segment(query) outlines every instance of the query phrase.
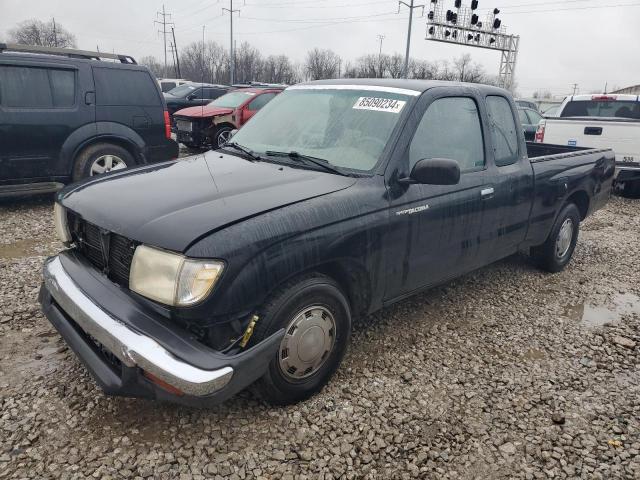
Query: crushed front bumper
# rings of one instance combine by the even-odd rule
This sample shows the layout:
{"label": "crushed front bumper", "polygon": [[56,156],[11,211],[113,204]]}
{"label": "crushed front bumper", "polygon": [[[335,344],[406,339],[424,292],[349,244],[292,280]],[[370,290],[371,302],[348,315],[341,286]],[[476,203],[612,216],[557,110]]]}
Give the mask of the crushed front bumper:
{"label": "crushed front bumper", "polygon": [[264,373],[270,361],[276,353],[284,331],[279,331],[250,349],[235,355],[226,355],[210,349],[193,338],[189,332],[181,329],[131,297],[125,290],[114,284],[72,252],[65,252],[46,260],[44,267],[44,279],[40,294],[40,302],[46,316],[85,365],[100,386],[107,394],[161,399],[193,406],[205,406],[220,403],[252,383]]}

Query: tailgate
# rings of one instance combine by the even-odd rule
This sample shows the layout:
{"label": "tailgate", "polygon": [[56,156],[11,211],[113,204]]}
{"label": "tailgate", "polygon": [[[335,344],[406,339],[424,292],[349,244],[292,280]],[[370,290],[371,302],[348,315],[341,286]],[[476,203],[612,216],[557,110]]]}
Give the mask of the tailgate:
{"label": "tailgate", "polygon": [[600,119],[589,120],[568,118],[566,119],[547,119],[544,138],[544,143],[582,147],[597,148],[612,148],[616,155],[616,163],[640,163],[640,122],[628,121],[611,121]]}

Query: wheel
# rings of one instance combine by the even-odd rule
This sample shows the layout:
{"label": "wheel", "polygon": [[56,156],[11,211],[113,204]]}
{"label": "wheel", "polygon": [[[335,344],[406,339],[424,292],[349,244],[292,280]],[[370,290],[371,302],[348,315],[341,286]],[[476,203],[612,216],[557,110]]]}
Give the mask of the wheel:
{"label": "wheel", "polygon": [[290,282],[276,292],[260,311],[260,317],[251,341],[257,343],[284,327],[286,332],[276,356],[271,359],[266,373],[254,384],[254,390],[267,402],[280,405],[291,404],[308,398],[320,390],[329,380],[339,365],[345,353],[351,330],[351,317],[348,301],[336,283],[328,277],[318,274],[312,274]]}
{"label": "wheel", "polygon": [[573,254],[577,241],[579,233],[579,225],[581,218],[579,211],[575,204],[568,204],[563,207],[554,224],[547,240],[541,245],[532,249],[532,255],[540,267],[545,270],[554,273],[563,270],[569,262]]}
{"label": "wheel", "polygon": [[84,178],[112,171],[121,170],[135,165],[136,163],[132,154],[121,146],[108,143],[97,143],[86,148],[76,157],[73,173],[73,181],[77,181]]}
{"label": "wheel", "polygon": [[215,149],[221,148],[231,137],[231,133],[233,128],[226,126],[222,126],[215,130],[212,140],[212,148]]}

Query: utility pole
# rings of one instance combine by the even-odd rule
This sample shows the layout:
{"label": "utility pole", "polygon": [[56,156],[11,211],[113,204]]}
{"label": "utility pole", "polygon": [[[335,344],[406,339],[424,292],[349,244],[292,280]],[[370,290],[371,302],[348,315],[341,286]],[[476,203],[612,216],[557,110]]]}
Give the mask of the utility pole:
{"label": "utility pole", "polygon": [[171,18],[171,14],[166,14],[164,5],[163,3],[162,12],[157,12],[156,15],[162,17],[162,21],[155,20],[154,22],[162,26],[162,30],[157,32],[163,34],[164,48],[164,70],[165,70],[164,74],[166,74],[167,66],[167,33],[169,33],[167,30],[167,25],[175,26],[173,22],[167,22],[167,17]]}
{"label": "utility pole", "polygon": [[223,12],[225,11],[229,12],[230,18],[230,85],[234,85],[235,69],[234,47],[233,34],[233,13],[240,13],[240,10],[233,10],[233,0],[230,0],[230,8],[222,8]]}
{"label": "utility pole", "polygon": [[402,74],[403,78],[408,78],[408,66],[410,50],[411,31],[412,27],[413,14],[413,10],[417,8],[421,8],[424,17],[424,11],[425,5],[414,5],[414,0],[411,0],[409,4],[401,0],[398,3],[398,14],[400,11],[401,5],[404,5],[409,8],[409,17],[407,38],[405,60]]}
{"label": "utility pole", "polygon": [[383,76],[382,65],[382,61],[381,57],[382,53],[382,45],[384,38],[385,40],[385,35],[379,34],[378,33],[377,37],[379,40],[379,55],[378,59],[379,67],[379,74],[381,79]]}
{"label": "utility pole", "polygon": [[577,95],[576,94],[578,88],[578,84],[576,83],[574,83],[573,86],[573,95]]}
{"label": "utility pole", "polygon": [[53,28],[54,44],[55,47],[58,47],[57,37],[57,33],[55,19],[56,18],[52,17]]}
{"label": "utility pole", "polygon": [[173,44],[175,51],[175,57],[177,68],[177,77],[181,79],[181,72],[180,67],[178,50],[175,37],[175,31],[173,25],[171,29],[172,30]]}

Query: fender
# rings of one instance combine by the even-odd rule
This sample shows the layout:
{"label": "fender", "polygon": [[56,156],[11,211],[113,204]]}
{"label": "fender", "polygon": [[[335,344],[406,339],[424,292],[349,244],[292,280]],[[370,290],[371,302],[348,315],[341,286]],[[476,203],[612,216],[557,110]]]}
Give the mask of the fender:
{"label": "fender", "polygon": [[77,154],[84,148],[91,143],[102,140],[114,139],[121,143],[125,143],[131,148],[138,160],[145,161],[142,152],[145,146],[145,142],[140,135],[130,128],[124,125],[113,122],[95,122],[97,123],[87,124],[75,130],[65,141],[61,149],[60,161],[64,163],[64,167],[63,171],[70,176],[73,169],[73,161]]}

